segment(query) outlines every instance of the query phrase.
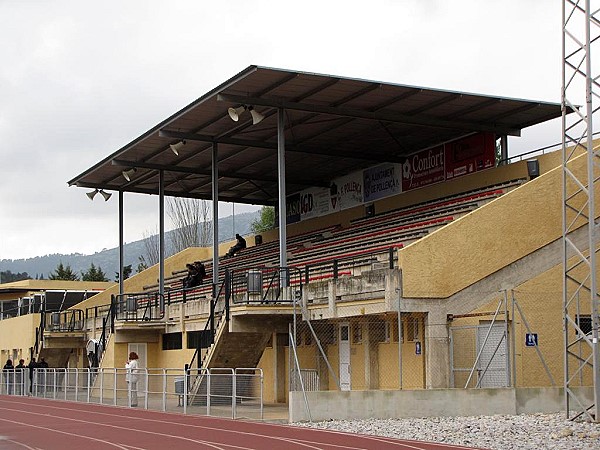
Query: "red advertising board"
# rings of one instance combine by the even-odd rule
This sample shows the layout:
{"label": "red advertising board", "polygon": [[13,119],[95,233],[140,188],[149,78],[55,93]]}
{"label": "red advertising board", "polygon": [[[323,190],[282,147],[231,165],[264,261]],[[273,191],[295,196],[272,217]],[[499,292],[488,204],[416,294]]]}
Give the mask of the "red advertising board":
{"label": "red advertising board", "polygon": [[480,133],[410,155],[402,165],[402,191],[405,192],[414,189],[475,172],[495,166],[495,135],[491,133]]}
{"label": "red advertising board", "polygon": [[492,133],[479,133],[453,142],[445,144],[445,171],[447,180],[495,166],[495,135]]}
{"label": "red advertising board", "polygon": [[436,183],[444,180],[444,161],[445,155],[443,146],[439,146],[434,148],[422,151],[409,156],[406,161],[402,164],[402,192]]}

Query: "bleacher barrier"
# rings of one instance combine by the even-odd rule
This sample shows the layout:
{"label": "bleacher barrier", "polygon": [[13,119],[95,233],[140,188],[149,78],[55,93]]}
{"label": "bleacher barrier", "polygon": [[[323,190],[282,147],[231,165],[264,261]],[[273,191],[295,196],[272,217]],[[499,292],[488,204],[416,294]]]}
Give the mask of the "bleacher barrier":
{"label": "bleacher barrier", "polygon": [[[194,375],[191,370],[167,368],[139,368],[135,374],[128,373],[128,369],[118,368],[79,369],[75,368],[36,368],[30,380],[29,369],[2,370],[0,393],[4,395],[25,396],[31,395],[35,397],[127,407],[132,407],[137,402],[137,408],[223,417],[253,419],[263,420],[263,371],[258,368],[214,369],[203,371],[203,378],[207,389],[192,402],[194,396],[190,394],[191,381]],[[128,381],[132,375],[137,377],[137,389],[133,389],[133,383]]]}

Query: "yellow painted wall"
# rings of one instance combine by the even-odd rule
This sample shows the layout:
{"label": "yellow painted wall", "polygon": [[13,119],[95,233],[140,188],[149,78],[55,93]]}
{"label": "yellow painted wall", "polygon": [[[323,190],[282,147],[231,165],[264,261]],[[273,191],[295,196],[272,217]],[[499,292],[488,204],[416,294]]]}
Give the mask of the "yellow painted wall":
{"label": "yellow painted wall", "polygon": [[29,314],[27,315],[11,318],[0,321],[0,349],[2,352],[2,366],[7,359],[13,358],[13,350],[17,350],[19,357],[29,361],[30,354],[29,349],[35,345],[35,328],[39,326],[40,322],[40,314]]}
{"label": "yellow painted wall", "polygon": [[[447,297],[553,241],[562,236],[562,169],[557,167],[467,215],[415,242],[400,251],[400,265],[402,269],[403,295],[407,297]],[[585,159],[581,157],[574,161],[571,168],[574,172],[581,173],[585,168]]]}

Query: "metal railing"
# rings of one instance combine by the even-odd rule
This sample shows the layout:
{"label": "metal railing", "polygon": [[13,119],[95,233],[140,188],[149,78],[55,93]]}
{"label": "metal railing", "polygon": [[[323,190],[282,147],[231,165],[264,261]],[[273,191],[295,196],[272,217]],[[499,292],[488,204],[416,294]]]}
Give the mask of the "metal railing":
{"label": "metal railing", "polygon": [[196,390],[197,381],[195,378],[203,376],[199,369],[203,368],[204,361],[208,354],[208,351],[215,340],[215,336],[223,321],[229,321],[231,290],[231,272],[226,269],[224,279],[219,288],[215,293],[214,299],[211,299],[210,308],[210,314],[201,333],[201,338],[189,364],[185,366],[187,371],[188,369],[197,374],[190,385]]}
{"label": "metal railing", "polygon": [[[280,304],[293,303],[297,291],[302,292],[303,277],[300,269],[290,267],[284,268],[277,267],[273,268],[258,268],[242,271],[232,272],[231,281],[232,304]],[[287,287],[292,287],[292,289],[287,289]]]}
{"label": "metal railing", "polygon": [[263,406],[264,379],[262,369],[257,368],[219,369],[203,370],[203,387],[201,395],[196,395],[193,403],[190,391],[190,371],[185,369],[165,368],[139,368],[133,373],[124,368],[77,369],[73,368],[36,368],[30,378],[28,369],[3,370],[0,375],[0,394],[22,396],[30,395],[42,398],[120,406],[136,407],[145,409],[234,418],[263,419]]}
{"label": "metal railing", "polygon": [[121,321],[149,321],[162,320],[164,317],[164,295],[156,291],[154,292],[131,293],[119,294],[114,297],[114,304],[115,319]]}
{"label": "metal railing", "polygon": [[67,332],[80,331],[84,330],[85,325],[84,318],[84,314],[83,310],[75,309],[69,309],[71,310],[48,312],[44,312],[42,322],[46,330],[52,332]]}

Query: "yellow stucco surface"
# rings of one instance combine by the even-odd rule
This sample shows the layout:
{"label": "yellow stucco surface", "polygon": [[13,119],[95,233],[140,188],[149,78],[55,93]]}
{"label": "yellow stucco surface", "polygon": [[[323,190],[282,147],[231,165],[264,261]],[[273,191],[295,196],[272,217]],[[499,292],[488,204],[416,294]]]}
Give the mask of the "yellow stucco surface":
{"label": "yellow stucco surface", "polygon": [[[562,236],[562,167],[556,167],[550,171],[470,213],[408,246],[400,251],[400,265],[402,269],[403,293],[404,297],[438,297],[445,298],[538,249]],[[571,168],[574,172],[582,174],[586,167],[584,158],[580,157],[573,161]]]}

